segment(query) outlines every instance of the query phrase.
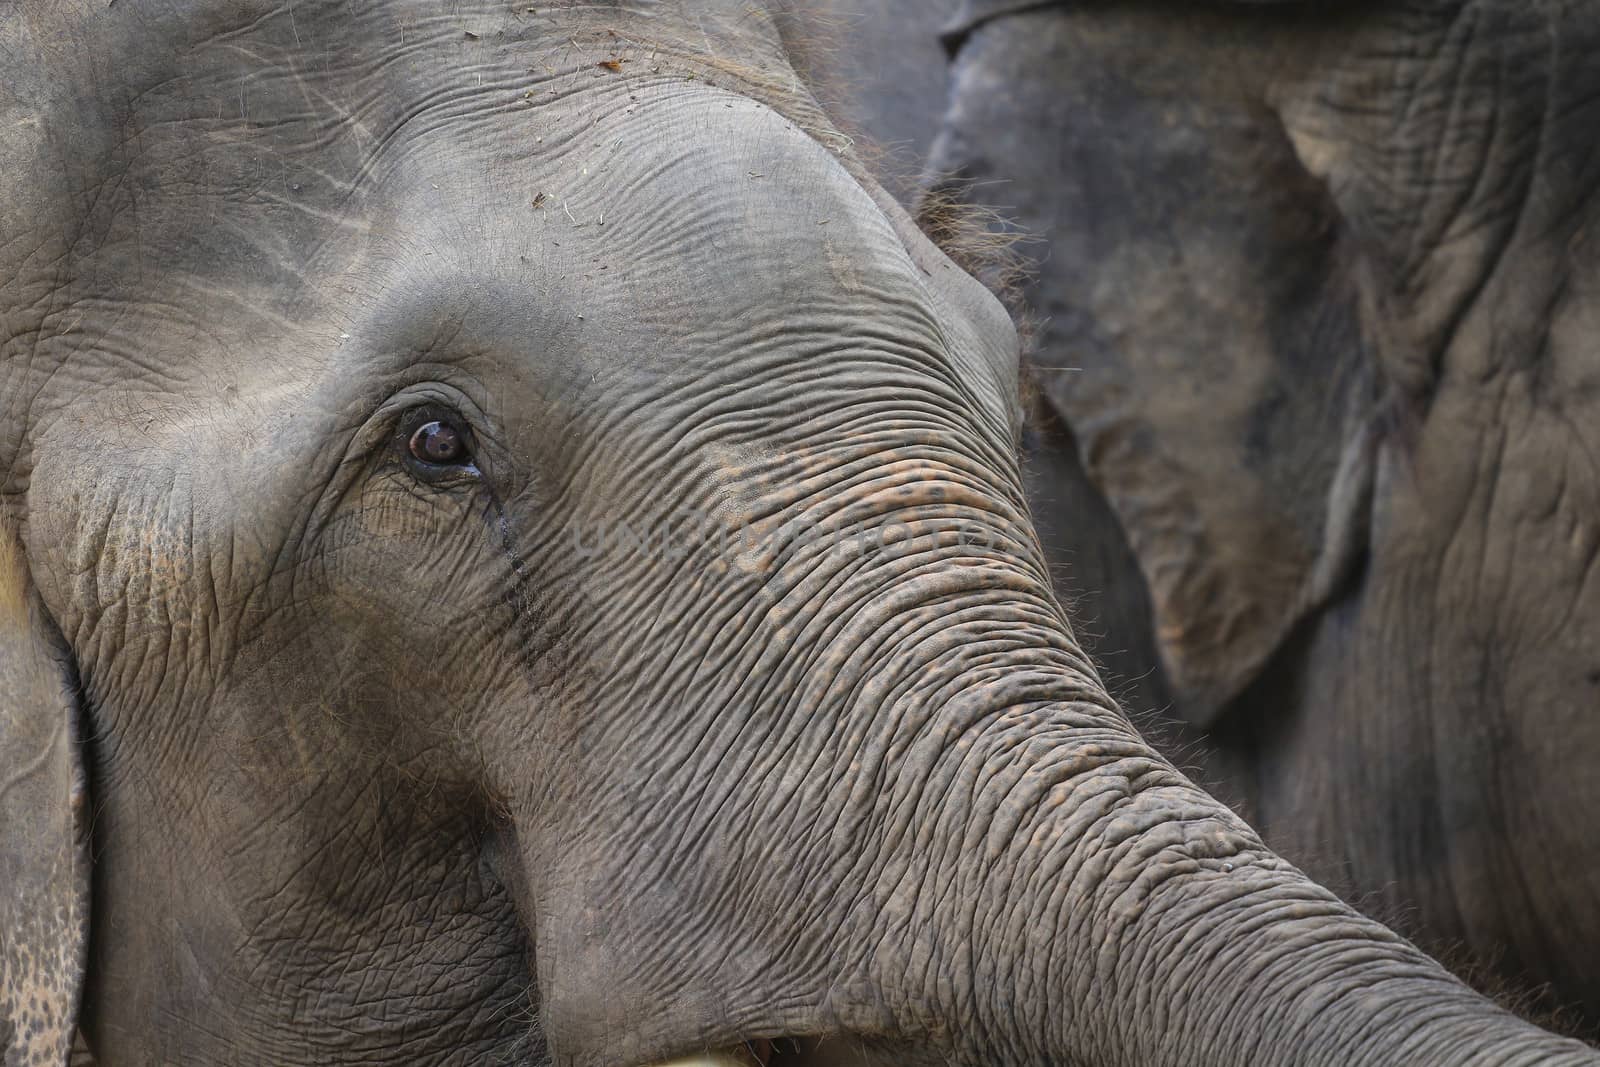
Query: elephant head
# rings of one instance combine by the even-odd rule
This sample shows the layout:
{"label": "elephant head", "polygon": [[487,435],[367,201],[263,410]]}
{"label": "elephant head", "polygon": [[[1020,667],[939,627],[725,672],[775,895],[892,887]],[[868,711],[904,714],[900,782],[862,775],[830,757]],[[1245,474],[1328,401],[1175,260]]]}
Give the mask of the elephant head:
{"label": "elephant head", "polygon": [[1408,914],[1434,944],[1467,946],[1509,974],[1554,986],[1557,997],[1600,1021],[1593,900],[1600,891],[1600,854],[1581,814],[1600,810],[1593,766],[1600,750],[1600,361],[1593,110],[1600,83],[1587,57],[1598,42],[1595,4],[1416,2],[1325,11],[1308,4],[1219,4],[1188,12],[1140,2],[1080,8],[972,3],[959,28],[955,95],[936,165],[978,182],[979,196],[1001,199],[1050,244],[1032,295],[1048,322],[1041,341],[1040,384],[1119,520],[1149,593],[1153,640],[1179,715],[1249,749],[1256,818],[1275,847],[1391,914]]}
{"label": "elephant head", "polygon": [[6,565],[0,851],[6,865],[2,1047],[7,1062],[61,1062],[76,1016],[103,1063],[650,1063],[779,1038],[849,1038],[901,1063],[1595,1063],[1595,1056],[1503,1014],[1266,850],[1246,825],[1148,749],[1106,695],[1052,596],[1013,460],[1017,399],[1014,334],[995,300],[936,251],[851,162],[785,61],[782,19],[748,0],[536,5],[322,2],[30,3],[3,25],[3,264]]}

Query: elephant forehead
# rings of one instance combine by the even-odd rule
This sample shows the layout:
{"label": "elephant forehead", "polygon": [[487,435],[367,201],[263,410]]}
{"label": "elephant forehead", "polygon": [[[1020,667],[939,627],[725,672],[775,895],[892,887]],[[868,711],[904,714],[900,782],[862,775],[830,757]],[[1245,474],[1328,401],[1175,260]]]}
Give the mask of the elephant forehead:
{"label": "elephant forehead", "polygon": [[[798,284],[862,292],[877,281],[913,274],[902,248],[868,198],[810,133],[749,98],[705,85],[707,65],[659,35],[682,20],[648,17],[575,27],[482,4],[452,5],[450,18],[409,5],[315,3],[273,8],[258,18],[224,19],[208,4],[163,7],[161,17],[129,21],[122,9],[62,26],[73,47],[54,47],[40,36],[18,58],[73,56],[106,69],[54,71],[28,108],[53,145],[20,164],[50,170],[27,184],[62,191],[55,205],[32,205],[15,227],[91,235],[51,263],[52,305],[104,298],[120,304],[165,297],[178,314],[218,319],[218,302],[239,304],[229,315],[272,311],[282,326],[307,322],[306,304],[336,302],[347,291],[364,300],[363,279],[390,279],[397,261],[432,258],[481,271],[531,270],[546,289],[587,289],[597,250],[677,279],[645,290],[652,308],[674,293],[758,303]],[[759,64],[744,74],[774,84],[794,79],[781,60],[744,42],[737,62]],[[114,76],[125,92],[74,91]],[[260,342],[264,324],[255,323],[245,339]]]}
{"label": "elephant forehead", "polygon": [[284,340],[282,359],[335,350],[373,316],[454,314],[461,305],[496,305],[496,316],[537,337],[548,319],[633,332],[610,345],[721,339],[758,318],[773,329],[839,331],[845,317],[871,308],[874,320],[924,347],[940,339],[928,292],[891,224],[826,144],[762,102],[670,73],[636,76],[583,67],[513,93],[484,90],[471,75],[424,89],[396,85],[414,96],[388,108],[405,119],[380,122],[329,84],[258,70],[218,95],[214,78],[170,83],[143,95],[131,154],[116,160],[107,193],[91,204],[98,241],[77,253],[70,298],[90,333],[102,312],[122,326],[100,339],[113,349],[138,337],[132,356],[145,359],[156,341],[163,362],[225,359],[233,365]]}
{"label": "elephant forehead", "polygon": [[919,343],[935,340],[928,295],[907,252],[882,212],[827,148],[765,105],[733,93],[669,83],[646,83],[629,86],[625,102],[597,118],[587,109],[544,121],[544,143],[558,146],[532,155],[428,165],[439,154],[426,141],[417,144],[421,165],[402,152],[380,179],[381,201],[362,225],[373,232],[378,267],[410,275],[424,288],[464,286],[466,296],[490,292],[515,321],[518,309],[592,323],[594,329],[644,331],[633,340],[680,341],[725,337],[758,321],[771,331],[840,330],[843,317],[869,309],[881,323],[899,319]]}

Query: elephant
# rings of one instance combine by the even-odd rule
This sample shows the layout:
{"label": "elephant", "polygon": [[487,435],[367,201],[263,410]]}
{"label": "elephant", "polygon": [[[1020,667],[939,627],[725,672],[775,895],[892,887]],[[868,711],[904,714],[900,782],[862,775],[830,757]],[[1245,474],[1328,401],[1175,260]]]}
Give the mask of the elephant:
{"label": "elephant", "polygon": [[1129,680],[1124,702],[1177,723],[1173,750],[1291,861],[1491,988],[1525,991],[1579,1032],[1600,1033],[1600,845],[1586,823],[1600,812],[1600,382],[1597,227],[1600,162],[1590,147],[1600,75],[1586,59],[1600,43],[1600,4],[1427,0],[1339,7],[1290,2],[1183,5],[1133,0],[1102,4],[968,0],[943,28],[954,61],[922,192],[1004,212],[1038,242],[1022,300],[1039,320],[1032,376],[1041,398],[1029,499],[1064,594],[1084,589],[1109,674]]}
{"label": "elephant", "polygon": [[504,3],[407,0],[25,0],[0,23],[0,398],[5,408],[0,630],[0,1062],[62,1063],[80,1027],[100,1064],[630,1064],[802,1060],[810,1042],[841,1041],[869,1062],[912,1064],[1595,1065],[1600,1054],[1513,1017],[1266,848],[1247,823],[1162,758],[1118,711],[1055,597],[1021,489],[1017,335],[999,302],[937,250],[865,170],[789,64],[798,24],[782,6],[735,0]]}

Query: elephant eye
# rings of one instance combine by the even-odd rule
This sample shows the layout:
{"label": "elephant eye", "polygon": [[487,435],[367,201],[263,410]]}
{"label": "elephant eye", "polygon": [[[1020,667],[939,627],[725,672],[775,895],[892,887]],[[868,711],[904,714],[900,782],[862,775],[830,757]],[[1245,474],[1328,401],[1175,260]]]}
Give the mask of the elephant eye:
{"label": "elephant eye", "polygon": [[466,444],[462,432],[444,421],[431,421],[418,427],[412,434],[409,447],[412,455],[417,460],[435,465],[455,465],[461,463],[467,456]]}
{"label": "elephant eye", "polygon": [[403,457],[414,476],[430,481],[471,470],[473,465],[472,435],[462,419],[450,411],[430,407],[413,410],[401,423],[397,442],[403,450]]}

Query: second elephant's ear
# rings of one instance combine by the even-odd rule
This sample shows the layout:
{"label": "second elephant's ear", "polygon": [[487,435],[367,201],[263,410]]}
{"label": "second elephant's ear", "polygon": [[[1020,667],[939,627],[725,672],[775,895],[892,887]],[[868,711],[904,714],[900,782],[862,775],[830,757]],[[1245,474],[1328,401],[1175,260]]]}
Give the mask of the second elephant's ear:
{"label": "second elephant's ear", "polygon": [[89,891],[86,790],[77,737],[75,681],[63,643],[34,596],[20,545],[0,526],[0,1064],[67,1065],[72,1048],[86,961]]}
{"label": "second elephant's ear", "polygon": [[1364,357],[1353,305],[1333,262],[1261,254],[1261,262],[1233,260],[1224,248],[1197,237],[1186,249],[1187,270],[1157,249],[1127,247],[1107,254],[1101,284],[1123,290],[1095,316],[1102,333],[1087,344],[1072,334],[1080,324],[1052,310],[1034,372],[1045,398],[1071,429],[1087,471],[1112,506],[1140,566],[1150,597],[1155,642],[1181,718],[1207,729],[1256,678],[1300,622],[1334,597],[1358,568],[1367,548],[1377,433],[1377,388]]}
{"label": "second elephant's ear", "polygon": [[1036,333],[1035,378],[1076,439],[1086,469],[1115,512],[1146,578],[1160,655],[1182,718],[1208,727],[1254,679],[1302,618],[1334,594],[1365,551],[1378,386],[1361,327],[1354,251],[1327,187],[1308,171],[1251,77],[1247,51],[1229,57],[1171,13],[1140,11],[1118,17],[1097,9],[1083,13],[1045,12],[993,20],[971,35],[956,61],[952,103],[933,166],[964,177],[969,195],[986,194],[1049,244],[1026,295],[1044,324]]}

